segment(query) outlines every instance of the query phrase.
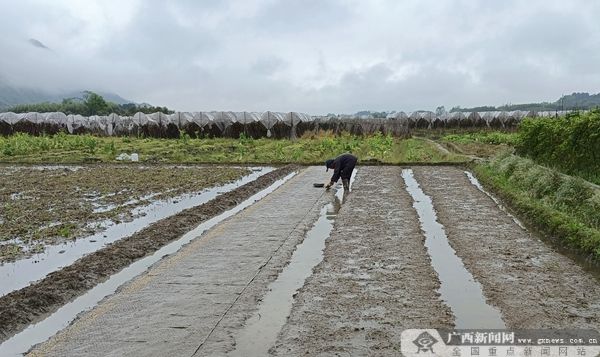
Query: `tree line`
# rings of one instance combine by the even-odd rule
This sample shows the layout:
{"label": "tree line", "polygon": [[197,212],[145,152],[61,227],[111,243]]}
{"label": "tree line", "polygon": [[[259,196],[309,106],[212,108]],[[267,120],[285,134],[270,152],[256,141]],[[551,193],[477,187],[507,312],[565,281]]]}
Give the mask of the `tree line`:
{"label": "tree line", "polygon": [[585,92],[581,93],[576,92],[568,95],[564,95],[555,102],[528,103],[524,104],[506,104],[498,107],[492,106],[483,106],[468,108],[462,108],[458,106],[451,108],[450,112],[462,112],[501,111],[513,111],[517,110],[526,111],[550,111],[573,110],[588,110],[600,107],[600,93],[591,95]]}
{"label": "tree line", "polygon": [[85,91],[82,98],[65,98],[59,103],[55,103],[47,102],[31,104],[20,104],[8,109],[7,111],[17,113],[37,112],[41,113],[46,112],[62,112],[66,114],[77,114],[85,116],[100,115],[108,115],[112,113],[124,116],[131,116],[138,112],[142,112],[148,114],[158,112],[162,112],[166,114],[170,114],[174,112],[166,107],[144,105],[140,105],[133,103],[119,104],[105,100],[101,95],[90,91]]}

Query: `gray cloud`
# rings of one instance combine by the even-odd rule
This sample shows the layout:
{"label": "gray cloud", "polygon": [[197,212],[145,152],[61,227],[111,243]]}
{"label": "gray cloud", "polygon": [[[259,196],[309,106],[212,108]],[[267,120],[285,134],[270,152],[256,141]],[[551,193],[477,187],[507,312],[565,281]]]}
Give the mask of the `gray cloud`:
{"label": "gray cloud", "polygon": [[28,40],[28,41],[32,46],[48,50],[50,49],[46,46],[40,41],[32,38]]}
{"label": "gray cloud", "polygon": [[[550,100],[572,91],[599,92],[600,74],[596,69],[600,59],[600,23],[593,17],[600,12],[600,3],[586,0],[561,1],[555,0],[510,1],[424,0],[383,1],[333,0],[286,1],[280,0],[175,1],[110,0],[81,2],[73,0],[50,2],[27,0],[20,2],[4,2],[0,32],[11,35],[0,38],[0,76],[20,85],[51,90],[92,89],[115,92],[127,98],[183,110],[298,110],[312,113],[351,112],[363,109],[384,110],[432,109],[438,106],[498,104]],[[54,51],[41,52],[27,40],[35,39]]]}

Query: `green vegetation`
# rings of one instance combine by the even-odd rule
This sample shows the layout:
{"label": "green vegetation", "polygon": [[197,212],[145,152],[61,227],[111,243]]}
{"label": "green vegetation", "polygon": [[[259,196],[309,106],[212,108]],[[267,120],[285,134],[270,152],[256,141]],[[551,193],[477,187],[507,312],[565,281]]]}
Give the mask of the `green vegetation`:
{"label": "green vegetation", "polygon": [[432,143],[414,139],[401,139],[379,134],[367,137],[360,137],[347,134],[338,136],[325,132],[320,132],[319,136],[309,134],[297,140],[254,139],[243,136],[238,139],[221,138],[209,139],[193,139],[183,133],[179,139],[167,139],[127,137],[97,137],[89,135],[69,135],[62,133],[52,136],[32,136],[25,134],[17,134],[7,137],[0,137],[0,161],[19,163],[70,163],[93,162],[113,162],[120,153],[138,153],[141,161],[171,163],[268,163],[275,164],[292,163],[309,164],[320,163],[328,158],[347,152],[355,153],[362,161],[372,160],[387,163],[414,163],[461,162],[467,160],[464,156],[442,152]]}
{"label": "green vegetation", "polygon": [[513,146],[518,144],[519,140],[519,134],[515,132],[487,131],[481,131],[477,132],[470,132],[458,134],[450,134],[443,136],[443,140],[455,143],[465,144],[472,143],[481,143],[497,145],[504,144]]}
{"label": "green vegetation", "polygon": [[512,151],[514,146],[519,142],[519,135],[515,132],[493,131],[486,130],[474,131],[470,130],[468,131],[458,131],[442,132],[438,137],[439,142],[452,152],[480,157],[484,158],[491,157],[505,151]]}
{"label": "green vegetation", "polygon": [[597,109],[586,113],[576,113],[558,118],[537,118],[524,120],[519,129],[519,141],[517,146],[517,152],[532,159],[538,163],[554,167],[566,173],[579,176],[600,185],[600,110]]}
{"label": "green vegetation", "polygon": [[[474,170],[480,180],[508,202],[512,208],[516,210],[520,216],[534,224],[547,235],[558,238],[560,244],[568,246],[600,260],[600,190],[584,179],[600,184],[600,111],[596,110],[588,113],[573,114],[560,118],[544,118],[526,119],[520,126],[518,132],[506,132],[490,131],[449,133],[441,136],[440,142],[456,152],[484,157],[491,157],[489,161],[476,165]],[[530,158],[512,155],[517,147],[517,153]]]}
{"label": "green vegetation", "polygon": [[52,103],[48,102],[33,104],[20,104],[6,110],[6,111],[18,113],[37,112],[62,112],[66,114],[78,114],[86,116],[97,115],[107,115],[113,113],[130,116],[138,112],[148,113],[161,112],[169,114],[174,112],[165,107],[141,106],[133,103],[123,104],[119,104],[108,102],[100,95],[89,91],[85,91],[83,98],[64,98],[61,103]]}
{"label": "green vegetation", "polygon": [[392,162],[421,163],[451,162],[462,161],[469,159],[459,154],[447,153],[439,149],[433,142],[411,138],[412,139],[399,140],[395,148],[392,157],[396,160]]}
{"label": "green vegetation", "polygon": [[535,164],[532,160],[508,154],[499,156],[489,162],[475,166],[474,170],[481,181],[509,202],[518,213],[540,228],[544,232],[559,239],[563,244],[600,259],[600,195],[600,191],[587,182],[580,178],[564,175],[554,170]]}

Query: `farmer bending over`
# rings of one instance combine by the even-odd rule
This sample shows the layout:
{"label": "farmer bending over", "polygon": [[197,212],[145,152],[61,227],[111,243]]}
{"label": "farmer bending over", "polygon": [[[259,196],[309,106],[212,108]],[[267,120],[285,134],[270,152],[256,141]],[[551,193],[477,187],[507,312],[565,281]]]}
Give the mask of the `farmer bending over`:
{"label": "farmer bending over", "polygon": [[344,189],[345,191],[349,190],[349,184],[352,173],[356,165],[358,158],[350,154],[342,154],[336,158],[327,160],[325,164],[326,164],[327,169],[334,169],[334,173],[330,182],[326,186],[327,189],[334,185],[338,180],[341,177]]}

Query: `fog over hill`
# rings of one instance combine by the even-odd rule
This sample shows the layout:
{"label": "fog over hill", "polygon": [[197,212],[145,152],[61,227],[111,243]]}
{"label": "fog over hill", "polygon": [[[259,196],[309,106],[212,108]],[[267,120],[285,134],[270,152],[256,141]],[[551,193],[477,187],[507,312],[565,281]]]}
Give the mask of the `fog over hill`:
{"label": "fog over hill", "polygon": [[[46,102],[60,102],[66,98],[83,98],[83,94],[84,90],[72,91],[62,91],[52,92],[41,89],[15,86],[7,81],[0,78],[0,111],[5,110],[19,104],[30,104]],[[117,94],[98,91],[97,93],[103,96],[106,101],[113,102],[117,104],[123,104],[132,103],[132,101],[124,98]]]}

